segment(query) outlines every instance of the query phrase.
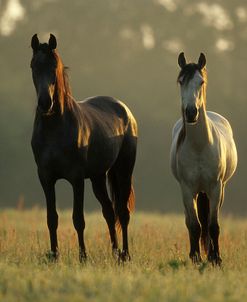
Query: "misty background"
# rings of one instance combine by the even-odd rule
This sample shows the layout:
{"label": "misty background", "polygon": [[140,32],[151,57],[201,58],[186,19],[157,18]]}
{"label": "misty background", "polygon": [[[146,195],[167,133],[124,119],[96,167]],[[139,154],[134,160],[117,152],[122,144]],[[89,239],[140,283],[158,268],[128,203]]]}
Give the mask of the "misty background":
{"label": "misty background", "polygon": [[[135,116],[139,125],[139,140],[137,160],[134,175],[134,182],[136,194],[136,206],[138,210],[170,212],[183,212],[183,207],[179,187],[170,171],[169,154],[172,126],[180,116],[179,88],[175,82],[179,71],[177,60],[179,52],[184,51],[188,61],[197,62],[200,52],[204,52],[207,59],[208,80],[207,101],[207,109],[218,112],[227,118],[232,126],[238,150],[239,161],[237,171],[226,187],[226,194],[223,212],[238,215],[246,215],[247,211],[246,191],[247,145],[246,137],[247,123],[246,89],[247,35],[247,7],[246,0],[233,1],[229,0],[208,1],[186,0],[0,0],[0,207],[20,207],[45,206],[43,193],[39,183],[30,144],[36,101],[36,96],[31,77],[30,62],[32,54],[30,43],[33,34],[38,32],[41,42],[47,42],[50,33],[56,34],[58,44],[58,50],[65,65],[69,67],[69,74],[74,97],[78,100],[95,95],[110,95],[122,100],[127,104]],[[58,181],[57,186],[57,203],[60,208],[72,207],[72,191],[70,185],[64,181]],[[87,180],[85,199],[85,210],[101,209],[92,193],[91,184]]]}

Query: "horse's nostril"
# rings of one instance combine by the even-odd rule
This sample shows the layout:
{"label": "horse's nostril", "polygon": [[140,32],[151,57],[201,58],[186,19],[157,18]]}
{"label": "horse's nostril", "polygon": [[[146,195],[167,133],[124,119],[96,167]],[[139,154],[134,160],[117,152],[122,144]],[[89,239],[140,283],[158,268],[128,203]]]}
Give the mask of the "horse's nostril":
{"label": "horse's nostril", "polygon": [[188,106],[185,111],[186,117],[188,122],[195,122],[198,112],[197,108],[194,106]]}
{"label": "horse's nostril", "polygon": [[186,114],[190,115],[194,115],[197,114],[197,108],[193,106],[194,107],[190,106],[186,108]]}
{"label": "horse's nostril", "polygon": [[45,94],[38,96],[38,107],[44,112],[48,112],[51,108],[53,104],[53,103],[49,95],[43,95]]}

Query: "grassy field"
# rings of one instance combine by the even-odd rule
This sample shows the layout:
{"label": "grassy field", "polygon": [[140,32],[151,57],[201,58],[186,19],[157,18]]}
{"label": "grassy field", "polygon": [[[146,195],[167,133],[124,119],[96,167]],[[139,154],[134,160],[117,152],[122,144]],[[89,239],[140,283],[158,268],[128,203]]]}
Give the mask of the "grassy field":
{"label": "grassy field", "polygon": [[172,301],[176,302],[185,301],[192,302],[211,301],[247,301],[247,220],[222,217],[221,222],[222,229],[221,236],[221,244],[223,263],[222,268],[213,268],[205,262],[199,266],[192,265],[188,258],[188,239],[183,216],[135,213],[132,217],[130,227],[130,249],[133,261],[124,265],[117,265],[111,255],[106,225],[100,213],[86,214],[86,231],[85,236],[89,258],[87,264],[83,265],[78,263],[77,239],[72,224],[70,211],[61,211],[59,227],[60,258],[57,263],[49,263],[44,255],[49,247],[48,233],[46,227],[46,216],[44,210],[34,209],[29,211],[23,211],[5,210],[0,212],[0,302],[37,301],[119,301]]}

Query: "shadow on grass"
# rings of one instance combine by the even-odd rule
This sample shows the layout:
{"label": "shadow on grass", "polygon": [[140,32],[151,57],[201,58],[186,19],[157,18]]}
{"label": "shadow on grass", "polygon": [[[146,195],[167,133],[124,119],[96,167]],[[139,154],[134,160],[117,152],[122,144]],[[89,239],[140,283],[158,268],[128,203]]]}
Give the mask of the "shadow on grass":
{"label": "shadow on grass", "polygon": [[174,270],[175,271],[180,270],[178,269],[182,268],[186,267],[188,263],[187,262],[187,261],[179,259],[173,259],[169,261],[168,262],[168,266]]}
{"label": "shadow on grass", "polygon": [[[161,274],[165,274],[165,270],[166,272],[168,268],[173,269],[171,270],[175,272],[178,271],[181,269],[187,268],[191,267],[191,262],[189,261],[184,260],[180,259],[173,259],[165,263],[159,263],[158,265],[158,269]],[[208,261],[204,261],[199,264],[194,264],[193,266],[196,271],[197,269],[199,273],[202,274],[207,270],[210,269],[212,269],[212,265]]]}

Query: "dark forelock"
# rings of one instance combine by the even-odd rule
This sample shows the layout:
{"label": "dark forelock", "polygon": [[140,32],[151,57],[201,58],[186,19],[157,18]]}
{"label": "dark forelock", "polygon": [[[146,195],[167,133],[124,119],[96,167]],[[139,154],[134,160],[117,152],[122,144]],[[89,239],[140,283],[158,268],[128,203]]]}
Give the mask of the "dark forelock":
{"label": "dark forelock", "polygon": [[193,77],[196,72],[198,70],[204,79],[205,75],[203,71],[197,66],[199,65],[194,63],[190,63],[188,64],[180,70],[180,72],[177,79],[178,82],[181,77],[183,78],[183,84],[188,84],[188,83]]}

